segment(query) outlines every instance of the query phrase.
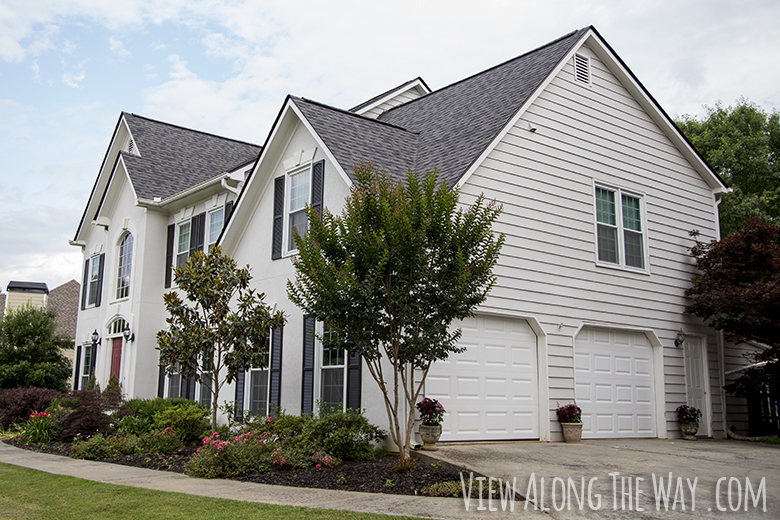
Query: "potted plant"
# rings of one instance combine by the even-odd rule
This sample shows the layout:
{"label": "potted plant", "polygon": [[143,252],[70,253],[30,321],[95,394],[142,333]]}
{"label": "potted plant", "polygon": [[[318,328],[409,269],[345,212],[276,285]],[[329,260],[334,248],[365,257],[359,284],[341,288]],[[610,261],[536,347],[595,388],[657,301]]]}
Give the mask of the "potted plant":
{"label": "potted plant", "polygon": [[442,432],[441,424],[445,410],[438,400],[425,397],[423,400],[417,403],[416,407],[420,414],[422,422],[419,428],[419,434],[424,443],[423,450],[437,451],[436,443],[440,437]]}
{"label": "potted plant", "polygon": [[582,421],[581,416],[582,412],[581,408],[574,403],[560,406],[555,410],[562,427],[565,441],[571,443],[576,443],[580,442],[582,433]]}
{"label": "potted plant", "polygon": [[681,430],[684,435],[684,439],[689,440],[696,440],[695,436],[699,427],[699,419],[702,415],[702,412],[693,406],[685,405],[681,405],[676,410],[679,422],[681,426]]}

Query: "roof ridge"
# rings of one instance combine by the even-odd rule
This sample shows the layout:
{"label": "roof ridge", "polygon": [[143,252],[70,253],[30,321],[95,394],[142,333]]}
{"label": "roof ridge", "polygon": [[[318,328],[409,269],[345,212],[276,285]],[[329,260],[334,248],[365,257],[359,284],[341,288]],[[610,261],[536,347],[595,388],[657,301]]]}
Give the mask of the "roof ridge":
{"label": "roof ridge", "polygon": [[235,142],[237,143],[244,144],[256,147],[261,147],[260,145],[246,141],[218,135],[214,133],[198,130],[167,122],[154,119],[133,113],[125,112],[123,110],[122,115],[124,116],[128,115],[154,123],[176,128],[183,130],[208,136],[218,138],[222,140]]}
{"label": "roof ridge", "polygon": [[415,135],[419,135],[419,133],[397,125],[365,116],[320,102],[306,98],[297,96],[290,96],[291,99],[295,100],[297,99],[328,109],[350,116],[359,118],[367,122],[376,123],[386,126],[404,131]]}
{"label": "roof ridge", "polygon": [[536,48],[526,52],[518,56],[511,58],[500,63],[461,79],[429,93],[428,95],[417,98],[400,105],[392,107],[384,112],[383,115],[391,112],[402,107],[406,107],[414,103],[460,84],[493,70],[506,65],[511,62],[518,60],[536,52],[540,51],[561,41],[579,32],[592,28],[592,25],[585,28],[572,31],[566,34]]}

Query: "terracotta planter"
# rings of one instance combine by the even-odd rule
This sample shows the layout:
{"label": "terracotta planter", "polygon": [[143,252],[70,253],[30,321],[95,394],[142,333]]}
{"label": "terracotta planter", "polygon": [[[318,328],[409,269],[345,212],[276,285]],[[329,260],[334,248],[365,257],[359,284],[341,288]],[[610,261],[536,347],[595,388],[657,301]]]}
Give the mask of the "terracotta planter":
{"label": "terracotta planter", "polygon": [[424,450],[435,451],[439,450],[436,444],[442,433],[442,427],[440,424],[434,425],[429,425],[421,424],[419,427],[419,433],[424,444],[422,448]]}
{"label": "terracotta planter", "polygon": [[567,443],[579,443],[581,439],[583,423],[579,422],[580,423],[561,423],[563,431],[564,438]]}
{"label": "terracotta planter", "polygon": [[682,433],[684,434],[684,440],[696,440],[695,436],[698,430],[699,426],[698,420],[691,422],[681,422],[680,424]]}

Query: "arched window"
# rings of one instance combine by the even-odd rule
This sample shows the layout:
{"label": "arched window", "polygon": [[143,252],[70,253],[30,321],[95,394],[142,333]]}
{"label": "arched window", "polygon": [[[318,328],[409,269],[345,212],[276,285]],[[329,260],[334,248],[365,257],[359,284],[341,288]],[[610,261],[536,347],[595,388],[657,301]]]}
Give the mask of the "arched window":
{"label": "arched window", "polygon": [[124,298],[129,295],[129,290],[131,277],[132,263],[133,239],[132,234],[128,233],[123,237],[120,247],[119,254],[117,289],[117,299]]}

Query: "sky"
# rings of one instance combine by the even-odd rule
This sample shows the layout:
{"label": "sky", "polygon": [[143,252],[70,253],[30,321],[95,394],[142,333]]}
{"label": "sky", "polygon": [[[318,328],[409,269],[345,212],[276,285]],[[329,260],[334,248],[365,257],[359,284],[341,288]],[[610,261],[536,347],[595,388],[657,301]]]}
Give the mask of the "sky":
{"label": "sky", "polygon": [[286,95],[292,94],[347,109],[419,75],[435,90],[531,50],[572,31],[593,24],[669,115],[704,117],[706,107],[721,101],[725,107],[744,97],[769,112],[780,108],[780,2],[774,0],[741,1],[659,0],[652,1],[526,0],[307,1],[151,0],[0,0],[0,290],[13,280],[46,282],[50,289],[81,276],[82,256],[79,248],[70,246],[121,111],[262,145]]}

